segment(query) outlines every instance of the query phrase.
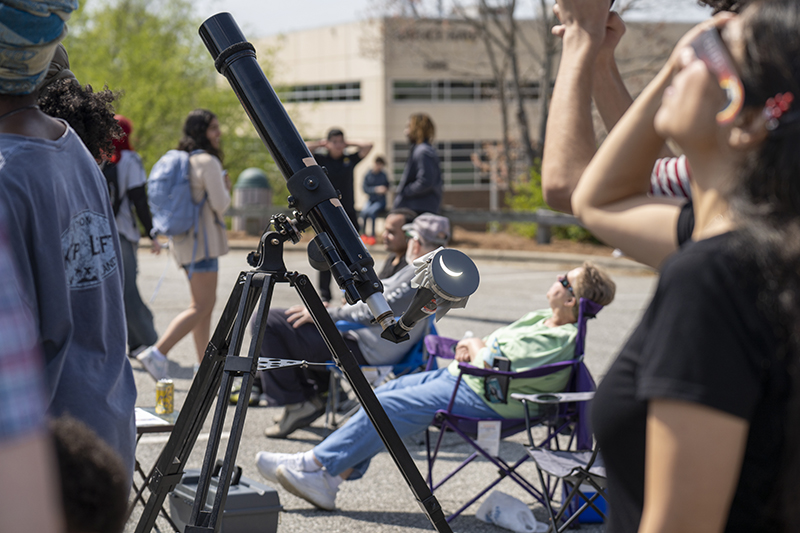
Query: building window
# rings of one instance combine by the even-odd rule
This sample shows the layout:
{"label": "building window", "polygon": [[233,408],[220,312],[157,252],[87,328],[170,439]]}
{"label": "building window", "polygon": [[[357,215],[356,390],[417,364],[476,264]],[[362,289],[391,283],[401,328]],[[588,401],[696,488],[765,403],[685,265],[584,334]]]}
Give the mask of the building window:
{"label": "building window", "polygon": [[[491,100],[498,97],[497,84],[492,80],[397,80],[393,84],[393,101],[464,101]],[[521,92],[524,99],[534,100],[539,98],[539,81],[526,81],[521,88]],[[510,83],[507,90],[507,96],[512,96]]]}
{"label": "building window", "polygon": [[288,103],[313,102],[356,101],[361,101],[361,93],[360,82],[348,82],[344,83],[301,85],[286,87],[281,89],[278,94],[282,101]]}
{"label": "building window", "polygon": [[[488,159],[481,148],[487,141],[440,141],[435,143],[435,147],[439,156],[443,180],[445,188],[449,190],[488,190],[490,181],[489,173],[481,170],[474,165],[472,160],[473,154],[477,154],[484,162]],[[392,173],[395,186],[399,183],[409,156],[410,144],[397,142],[392,145]]]}

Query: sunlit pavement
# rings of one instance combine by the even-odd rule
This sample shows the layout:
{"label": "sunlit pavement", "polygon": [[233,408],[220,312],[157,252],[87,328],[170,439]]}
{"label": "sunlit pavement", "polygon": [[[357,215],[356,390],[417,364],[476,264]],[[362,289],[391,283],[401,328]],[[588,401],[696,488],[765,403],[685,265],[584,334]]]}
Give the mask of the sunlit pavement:
{"label": "sunlit pavement", "polygon": [[[391,532],[429,531],[433,528],[421,512],[413,495],[387,452],[375,457],[367,474],[360,480],[343,483],[337,497],[337,511],[321,511],[278,486],[279,497],[284,509],[280,514],[279,532],[370,531]],[[545,293],[557,275],[580,264],[586,258],[579,256],[469,251],[481,272],[481,285],[465,309],[454,310],[436,325],[440,334],[459,338],[468,330],[481,337],[531,310],[547,307]],[[601,378],[644,309],[655,286],[656,276],[626,259],[593,258],[610,270],[617,284],[616,301],[589,323],[586,363],[597,379]],[[157,331],[163,332],[172,318],[189,305],[189,290],[185,276],[168,255],[153,256],[145,247],[139,251],[139,287],[144,300],[149,301],[163,276],[156,298],[149,304],[155,315]],[[267,439],[262,433],[278,412],[279,408],[249,407],[236,463],[242,467],[244,476],[263,482],[254,465],[254,455],[261,450],[290,453],[306,451],[322,440],[327,433],[320,418],[309,428],[297,431],[285,440]],[[436,497],[447,513],[454,511],[475,492],[474,488],[495,475],[495,468],[485,460],[478,460],[436,492]],[[246,257],[253,240],[235,243],[238,248],[220,259],[219,279],[213,325],[217,322],[239,272],[248,269]],[[181,408],[191,382],[193,365],[196,361],[194,343],[189,335],[170,352],[170,371],[175,383],[175,406]],[[450,524],[454,531],[487,532],[508,531],[479,521],[474,516],[482,498]],[[155,383],[137,362],[132,361],[139,394],[137,406],[155,406]],[[166,441],[165,436],[144,436],[138,447],[136,456],[148,471]],[[285,262],[288,270],[298,270],[316,278],[306,259],[304,245],[286,247]],[[546,520],[546,511],[512,481],[504,480],[496,488],[530,504],[538,520]],[[298,295],[286,284],[278,284],[271,307],[282,308],[299,303]],[[426,468],[423,434],[406,440],[406,445],[424,477]],[[467,448],[449,436],[443,454],[446,463],[456,464],[466,456]],[[200,468],[213,410],[187,464],[189,468]],[[509,458],[522,456],[524,439],[521,434],[502,443],[500,456]],[[533,466],[525,463],[519,471],[531,480],[536,477]],[[127,525],[125,532],[133,532],[140,513],[140,506]],[[597,532],[604,530],[601,525],[582,526],[582,531]],[[157,524],[162,531],[170,531],[166,522],[159,518]],[[382,253],[374,251],[376,262],[383,261]]]}

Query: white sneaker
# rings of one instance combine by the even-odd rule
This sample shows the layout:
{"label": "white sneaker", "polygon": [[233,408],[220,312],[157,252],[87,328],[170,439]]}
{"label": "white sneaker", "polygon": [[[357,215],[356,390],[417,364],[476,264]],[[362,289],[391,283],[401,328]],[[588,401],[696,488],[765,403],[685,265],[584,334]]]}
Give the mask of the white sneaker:
{"label": "white sneaker", "polygon": [[335,510],[335,499],[339,487],[333,488],[329,481],[330,475],[323,469],[313,472],[305,472],[288,468],[284,463],[277,466],[276,475],[279,482],[289,492],[311,503],[320,509],[329,510]]}
{"label": "white sneaker", "polygon": [[300,471],[304,470],[303,459],[303,453],[294,454],[265,452],[263,451],[256,454],[256,466],[260,474],[266,479],[271,482],[277,483],[276,471],[279,465],[285,465],[292,469]]}
{"label": "white sneaker", "polygon": [[163,379],[168,378],[168,359],[159,353],[155,352],[155,348],[151,346],[138,355],[136,358],[148,372],[156,381]]}

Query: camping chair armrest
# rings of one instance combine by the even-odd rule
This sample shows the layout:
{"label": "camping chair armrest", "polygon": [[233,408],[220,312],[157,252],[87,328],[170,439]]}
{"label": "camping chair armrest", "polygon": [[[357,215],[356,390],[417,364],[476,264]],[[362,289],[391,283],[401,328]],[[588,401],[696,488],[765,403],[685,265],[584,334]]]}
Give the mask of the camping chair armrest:
{"label": "camping chair armrest", "polygon": [[531,428],[531,417],[529,407],[530,403],[537,404],[540,408],[540,418],[546,423],[554,423],[558,418],[560,410],[557,406],[561,404],[568,403],[587,402],[593,399],[595,391],[588,391],[585,392],[543,393],[532,394],[512,393],[511,398],[518,401],[521,401],[524,407],[529,446],[534,448],[534,443]]}
{"label": "camping chair armrest", "polygon": [[589,401],[593,399],[595,392],[592,391],[588,392],[558,393],[544,393],[532,394],[512,393],[511,397],[516,400],[524,402],[531,402],[539,404],[547,404]]}
{"label": "camping chair armrest", "polygon": [[541,366],[520,372],[510,371],[502,371],[492,368],[482,368],[476,367],[468,363],[460,362],[458,366],[461,373],[480,377],[497,376],[507,376],[513,379],[542,377],[572,367],[576,361],[564,361]]}

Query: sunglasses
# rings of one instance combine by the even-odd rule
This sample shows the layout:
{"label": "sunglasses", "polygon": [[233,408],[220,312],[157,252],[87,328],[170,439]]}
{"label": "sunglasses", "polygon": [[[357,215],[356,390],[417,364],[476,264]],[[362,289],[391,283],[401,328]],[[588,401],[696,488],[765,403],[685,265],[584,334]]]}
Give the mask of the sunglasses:
{"label": "sunglasses", "polygon": [[558,281],[562,284],[561,285],[565,288],[574,296],[574,292],[572,287],[568,279],[567,274],[565,274],[561,277],[560,277]]}
{"label": "sunglasses", "polygon": [[721,110],[716,114],[717,124],[724,125],[731,123],[741,110],[744,104],[744,86],[737,72],[737,66],[722,38],[717,28],[711,28],[698,35],[690,44],[694,51],[697,58],[705,64],[711,73],[715,75],[721,88],[726,96],[726,102]]}

